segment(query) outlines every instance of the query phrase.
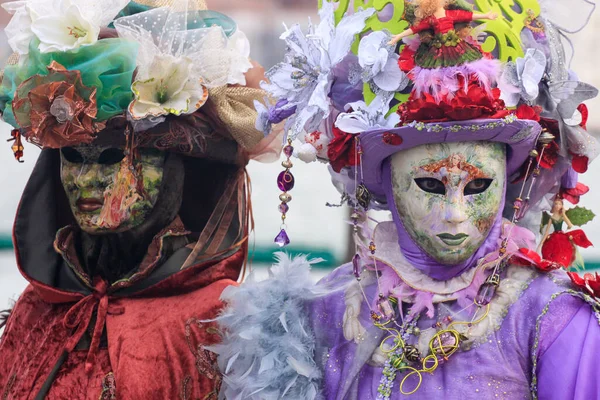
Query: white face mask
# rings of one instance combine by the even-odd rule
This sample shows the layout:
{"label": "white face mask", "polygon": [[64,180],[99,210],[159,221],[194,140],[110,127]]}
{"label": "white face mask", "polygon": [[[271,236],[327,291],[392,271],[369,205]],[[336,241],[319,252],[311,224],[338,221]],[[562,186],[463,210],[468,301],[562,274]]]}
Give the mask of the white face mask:
{"label": "white face mask", "polygon": [[493,226],[501,207],[506,177],[506,152],[505,145],[491,142],[468,142],[443,144],[426,145],[397,153],[391,158],[392,178],[395,203],[401,220],[407,232],[414,242],[433,259],[444,265],[454,265],[465,261],[471,257],[484,242]]}

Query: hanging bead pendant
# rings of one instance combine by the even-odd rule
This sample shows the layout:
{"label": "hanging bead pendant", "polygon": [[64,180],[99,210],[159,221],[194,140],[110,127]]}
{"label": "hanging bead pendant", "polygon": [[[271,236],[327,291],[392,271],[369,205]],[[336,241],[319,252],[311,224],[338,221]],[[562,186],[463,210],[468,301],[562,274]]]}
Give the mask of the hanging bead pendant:
{"label": "hanging bead pendant", "polygon": [[285,229],[281,229],[280,233],[277,235],[274,241],[278,246],[282,248],[290,244],[290,240]]}
{"label": "hanging bead pendant", "polygon": [[292,146],[292,141],[288,137],[287,145],[284,147],[283,152],[286,156],[286,160],[282,162],[282,166],[286,169],[280,173],[277,178],[277,185],[280,191],[284,192],[279,195],[279,198],[281,202],[278,209],[281,214],[282,225],[279,233],[276,237],[274,241],[279,247],[284,247],[290,244],[290,240],[285,229],[287,214],[289,211],[289,203],[292,199],[291,195],[288,192],[294,188],[295,184],[295,179],[290,170],[293,166],[293,164],[290,159],[293,154],[294,149]]}
{"label": "hanging bead pendant", "polygon": [[359,254],[358,253],[353,257],[352,261],[353,267],[353,273],[356,279],[360,281],[361,271],[361,258]]}

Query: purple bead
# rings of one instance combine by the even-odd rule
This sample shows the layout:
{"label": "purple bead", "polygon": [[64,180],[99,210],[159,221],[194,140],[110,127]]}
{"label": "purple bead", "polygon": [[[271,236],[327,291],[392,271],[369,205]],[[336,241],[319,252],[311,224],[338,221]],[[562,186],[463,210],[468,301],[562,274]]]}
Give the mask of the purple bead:
{"label": "purple bead", "polygon": [[490,283],[484,283],[480,288],[477,295],[475,299],[475,303],[480,306],[487,306],[492,300],[495,294],[497,287],[498,286]]}
{"label": "purple bead", "polygon": [[293,189],[295,184],[295,179],[293,175],[288,171],[287,170],[280,173],[277,179],[277,184],[279,189],[284,192],[287,192]]}
{"label": "purple bead", "polygon": [[291,157],[293,154],[294,148],[290,145],[288,145],[284,147],[283,151],[287,158]]}
{"label": "purple bead", "polygon": [[290,244],[290,240],[285,230],[286,229],[281,229],[280,233],[277,235],[274,241],[279,247],[284,247]]}
{"label": "purple bead", "polygon": [[358,253],[353,257],[352,261],[353,265],[353,271],[354,275],[357,279],[360,278],[361,272],[360,273],[361,262],[361,258],[359,254]]}
{"label": "purple bead", "polygon": [[285,203],[281,203],[278,208],[280,213],[283,214],[287,214],[287,213],[289,210],[289,205]]}

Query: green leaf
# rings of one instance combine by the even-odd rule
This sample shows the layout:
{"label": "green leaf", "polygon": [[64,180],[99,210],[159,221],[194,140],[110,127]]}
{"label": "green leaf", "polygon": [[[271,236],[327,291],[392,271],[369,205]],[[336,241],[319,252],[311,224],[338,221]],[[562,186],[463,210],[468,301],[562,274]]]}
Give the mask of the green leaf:
{"label": "green leaf", "polygon": [[573,225],[578,226],[582,226],[590,222],[595,218],[595,214],[590,210],[579,206],[566,211],[566,214],[569,219]]}

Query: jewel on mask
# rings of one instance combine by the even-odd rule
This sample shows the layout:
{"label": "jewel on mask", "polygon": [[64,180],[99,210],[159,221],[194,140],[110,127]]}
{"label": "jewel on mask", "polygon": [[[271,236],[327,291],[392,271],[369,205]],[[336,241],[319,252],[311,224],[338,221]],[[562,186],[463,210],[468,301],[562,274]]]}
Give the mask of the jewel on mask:
{"label": "jewel on mask", "polygon": [[403,142],[403,140],[401,136],[388,132],[387,132],[383,134],[382,140],[385,144],[393,146],[400,146]]}

